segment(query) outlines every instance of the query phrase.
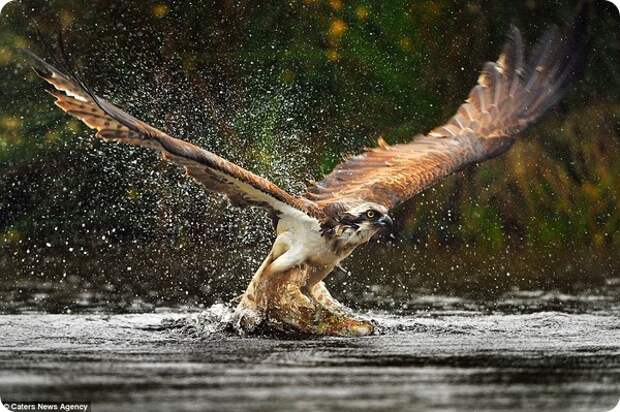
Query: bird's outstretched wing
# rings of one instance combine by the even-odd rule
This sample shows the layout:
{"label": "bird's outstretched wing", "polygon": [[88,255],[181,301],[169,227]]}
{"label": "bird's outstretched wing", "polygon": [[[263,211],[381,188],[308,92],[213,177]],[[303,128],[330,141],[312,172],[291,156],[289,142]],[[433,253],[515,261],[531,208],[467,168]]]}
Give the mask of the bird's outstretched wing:
{"label": "bird's outstretched wing", "polygon": [[271,182],[208,151],[169,135],[133,117],[107,101],[94,95],[80,80],[71,75],[62,72],[30,52],[26,51],[37,63],[36,73],[57,89],[49,92],[56,98],[55,104],[67,113],[79,119],[89,127],[97,130],[96,136],[108,140],[146,147],[159,151],[166,158],[186,168],[188,174],[204,185],[208,190],[225,194],[234,206],[244,206],[249,205],[267,207],[279,215],[296,215],[300,213],[315,218],[321,218],[321,212],[312,201],[289,194]]}
{"label": "bird's outstretched wing", "polygon": [[339,165],[328,175],[309,189],[305,196],[322,206],[337,202],[344,198],[356,198],[374,202],[391,208],[408,199],[447,176],[468,166],[494,157],[508,150],[518,134],[560,99],[581,60],[586,10],[582,9],[568,34],[562,35],[556,27],[547,31],[537,43],[529,57],[525,60],[522,36],[517,28],[512,27],[506,44],[497,62],[486,63],[478,80],[478,85],[472,89],[467,100],[446,124],[433,130],[428,134],[415,137],[410,143],[390,146],[380,139],[378,146]]}

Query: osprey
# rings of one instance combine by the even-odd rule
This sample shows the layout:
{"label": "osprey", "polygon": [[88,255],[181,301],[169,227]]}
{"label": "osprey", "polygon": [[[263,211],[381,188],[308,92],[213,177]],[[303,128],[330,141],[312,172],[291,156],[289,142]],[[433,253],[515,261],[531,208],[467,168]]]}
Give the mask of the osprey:
{"label": "osprey", "polygon": [[547,31],[537,43],[528,59],[524,59],[524,42],[518,29],[512,27],[499,59],[485,64],[477,82],[466,101],[448,122],[424,135],[415,136],[409,143],[389,145],[380,138],[378,146],[343,162],[301,196],[289,194],[270,181],[199,147],[171,136],[141,121],[94,94],[74,75],[62,72],[34,55],[39,76],[52,85],[56,105],[97,131],[96,136],[102,139],[146,147],[161,152],[165,158],[181,166],[208,190],[226,195],[232,204],[237,207],[254,206],[268,209],[277,217],[276,238],[271,249],[236,306],[235,319],[244,330],[251,330],[262,322],[298,332],[347,336],[371,335],[375,327],[371,321],[354,316],[331,296],[324,283],[326,276],[359,246],[366,243],[378,233],[390,229],[393,223],[389,214],[390,210],[451,174],[506,152],[516,140],[516,136],[559,100],[576,69],[583,44],[576,20],[571,33],[563,36],[557,28]]}

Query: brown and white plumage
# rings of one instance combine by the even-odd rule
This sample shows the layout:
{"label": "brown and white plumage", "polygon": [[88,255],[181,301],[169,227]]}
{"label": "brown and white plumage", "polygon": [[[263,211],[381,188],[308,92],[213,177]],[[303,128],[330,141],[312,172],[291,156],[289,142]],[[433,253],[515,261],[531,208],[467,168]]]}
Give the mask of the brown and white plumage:
{"label": "brown and white plumage", "polygon": [[291,195],[269,181],[208,151],[189,143],[173,137],[133,117],[107,101],[93,94],[76,78],[62,72],[31,53],[31,57],[37,61],[38,65],[36,71],[38,75],[57,89],[49,92],[56,98],[55,104],[67,113],[83,121],[88,127],[97,130],[96,136],[106,140],[147,147],[161,152],[164,157],[186,168],[188,174],[200,182],[209,190],[225,194],[234,205],[239,206],[252,205],[270,208],[278,214],[287,213],[298,213],[320,218],[320,212],[309,200]]}
{"label": "brown and white plumage", "polygon": [[[471,91],[466,101],[446,124],[436,128],[426,135],[418,135],[408,144],[389,145],[379,139],[379,147],[371,149],[339,165],[328,175],[309,190],[306,196],[321,205],[337,202],[344,198],[356,198],[374,202],[391,208],[408,199],[447,176],[468,166],[497,156],[509,149],[518,134],[539,117],[561,97],[578,66],[582,44],[578,27],[568,36],[562,36],[557,28],[551,29],[539,40],[529,59],[525,62],[522,36],[517,28],[512,26],[508,41],[497,62],[489,62],[485,64],[477,84]],[[579,20],[574,25],[583,25]]]}
{"label": "brown and white plumage", "polygon": [[[390,146],[380,139],[379,146],[342,163],[300,197],[289,194],[271,182],[210,152],[171,136],[139,120],[93,94],[76,77],[62,72],[32,54],[38,65],[37,73],[56,89],[50,93],[56,98],[56,105],[97,131],[96,137],[158,150],[168,159],[182,166],[207,189],[226,195],[234,206],[261,206],[272,210],[278,217],[277,236],[271,251],[255,275],[237,307],[242,320],[248,311],[267,316],[277,312],[279,321],[312,333],[327,333],[317,319],[332,324],[332,334],[368,334],[374,329],[371,324],[349,318],[324,287],[322,280],[358,246],[369,241],[376,233],[391,226],[389,210],[456,171],[499,155],[509,149],[518,134],[539,117],[561,97],[577,67],[583,46],[582,35],[585,13],[583,8],[569,35],[562,37],[557,29],[550,30],[539,41],[528,59],[524,59],[524,44],[520,33],[514,26],[498,61],[486,63],[476,85],[465,102],[447,123],[413,139],[410,143]],[[318,324],[301,326],[303,318]]]}

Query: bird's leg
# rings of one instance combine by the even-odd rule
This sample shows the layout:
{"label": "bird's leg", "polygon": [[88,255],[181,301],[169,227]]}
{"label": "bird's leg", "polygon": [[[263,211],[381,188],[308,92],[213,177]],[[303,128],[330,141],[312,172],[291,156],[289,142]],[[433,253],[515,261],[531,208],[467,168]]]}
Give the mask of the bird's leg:
{"label": "bird's leg", "polygon": [[254,275],[245,292],[239,297],[235,299],[238,303],[234,315],[235,323],[244,330],[251,331],[264,320],[265,301],[264,297],[257,295],[260,289],[260,285],[265,282],[265,270],[273,260],[273,254],[271,251]]}
{"label": "bird's leg", "polygon": [[360,336],[371,334],[374,330],[373,324],[365,320],[352,317],[343,310],[343,306],[333,298],[320,279],[324,278],[324,268],[310,266],[295,260],[296,253],[276,241],[274,247],[252,279],[246,291],[242,296],[235,312],[236,323],[243,330],[252,332],[261,324],[273,330],[321,335]]}
{"label": "bird's leg", "polygon": [[270,330],[320,335],[351,336],[364,336],[373,333],[374,325],[369,321],[351,316],[344,311],[342,306],[332,297],[322,283],[313,285],[310,289],[306,288],[309,269],[306,265],[299,265],[279,273],[272,273],[270,264],[262,271],[256,274],[238,306],[236,311],[239,325],[244,331],[254,331],[259,324],[265,326]]}
{"label": "bird's leg", "polygon": [[286,323],[296,324],[295,319],[302,317],[301,311],[311,311],[315,309],[312,300],[302,293],[300,289],[307,281],[307,270],[306,266],[296,261],[296,255],[285,242],[276,242],[272,250],[252,279],[246,291],[242,296],[236,310],[236,319],[242,329],[251,331],[259,324],[266,320],[274,319]]}
{"label": "bird's leg", "polygon": [[314,301],[317,309],[314,315],[314,323],[311,332],[318,334],[325,334],[343,336],[365,336],[373,333],[375,329],[374,325],[369,321],[355,316],[343,305],[335,299],[327,289],[323,280],[330,271],[329,268],[317,266],[309,270],[308,283],[302,287],[302,291]]}
{"label": "bird's leg", "polygon": [[294,329],[305,330],[304,324],[309,322],[310,315],[316,311],[314,301],[301,292],[301,285],[305,284],[306,269],[301,265],[282,272],[273,273],[268,265],[262,272],[257,272],[236,308],[237,320],[243,330],[252,331],[261,323],[265,321],[277,327],[284,326],[288,329]]}
{"label": "bird's leg", "polygon": [[337,313],[345,313],[345,307],[339,302],[335,299],[327,289],[323,281],[321,281],[311,286],[313,287],[308,288],[306,293],[319,305],[326,310],[331,311]]}
{"label": "bird's leg", "polygon": [[260,310],[263,309],[265,304],[263,296],[259,296],[263,284],[266,282],[268,274],[266,270],[273,261],[274,259],[272,250],[257,270],[250,282],[245,292],[241,297],[239,304],[239,306],[248,309]]}
{"label": "bird's leg", "polygon": [[308,273],[312,271],[305,264],[291,269],[274,277],[270,285],[270,289],[276,292],[272,295],[272,299],[267,310],[267,320],[272,328],[301,333],[317,335],[352,336],[365,336],[374,332],[374,325],[367,320],[356,318],[346,313],[341,305],[331,296],[322,283],[313,285],[311,289],[307,289]]}

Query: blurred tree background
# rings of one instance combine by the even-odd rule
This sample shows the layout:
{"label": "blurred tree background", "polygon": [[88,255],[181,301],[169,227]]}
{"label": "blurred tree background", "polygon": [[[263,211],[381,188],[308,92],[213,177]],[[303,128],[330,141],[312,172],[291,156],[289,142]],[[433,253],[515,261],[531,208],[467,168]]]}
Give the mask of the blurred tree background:
{"label": "blurred tree background", "polygon": [[[269,178],[293,193],[302,193],[307,180],[319,178],[347,156],[373,145],[381,135],[390,143],[403,142],[449,119],[475,82],[484,61],[496,60],[511,22],[521,28],[529,45],[551,25],[569,22],[577,1],[439,0],[296,0],[271,2],[229,1],[20,0],[4,7],[0,26],[0,310],[14,311],[26,308],[62,311],[99,307],[109,310],[147,310],[155,306],[211,304],[240,294],[273,241],[270,219],[262,210],[232,210],[221,197],[209,193],[150,151],[96,141],[91,131],[55,108],[18,48],[28,48],[51,61],[58,56],[58,31],[62,31],[71,65],[93,89],[131,113],[173,135],[200,145]],[[358,306],[399,305],[420,294],[446,294],[490,299],[517,289],[603,292],[619,283],[620,215],[618,211],[620,187],[620,20],[616,8],[605,1],[594,1],[586,70],[559,105],[527,131],[507,155],[461,172],[395,211],[399,229],[397,241],[363,247],[344,263],[350,273],[336,272],[327,280],[339,298]]]}

